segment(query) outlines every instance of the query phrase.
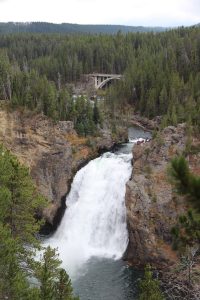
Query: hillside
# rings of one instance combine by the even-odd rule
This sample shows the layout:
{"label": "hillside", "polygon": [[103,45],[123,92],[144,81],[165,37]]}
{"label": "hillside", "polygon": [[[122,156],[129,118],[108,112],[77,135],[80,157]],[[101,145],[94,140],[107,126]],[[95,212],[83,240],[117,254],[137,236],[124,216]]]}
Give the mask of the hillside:
{"label": "hillside", "polygon": [[0,32],[5,34],[10,33],[20,33],[18,32],[26,33],[24,32],[33,33],[71,33],[83,33],[98,34],[102,33],[107,34],[115,34],[120,31],[123,33],[134,32],[159,32],[167,30],[163,27],[154,27],[134,26],[112,25],[85,25],[66,23],[58,24],[43,22],[37,22],[21,23],[10,22],[6,23],[0,23]]}

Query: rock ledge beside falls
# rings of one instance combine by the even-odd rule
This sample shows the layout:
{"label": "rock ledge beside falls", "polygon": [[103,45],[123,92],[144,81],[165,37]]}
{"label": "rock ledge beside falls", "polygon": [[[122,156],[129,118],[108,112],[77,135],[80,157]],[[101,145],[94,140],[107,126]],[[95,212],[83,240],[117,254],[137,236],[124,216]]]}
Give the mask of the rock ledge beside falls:
{"label": "rock ledge beside falls", "polygon": [[[181,124],[176,127],[170,126],[166,128],[161,132],[160,136],[148,143],[144,143],[139,145],[135,145],[133,149],[133,166],[132,177],[126,185],[126,198],[127,220],[129,235],[129,243],[124,258],[134,265],[142,266],[149,263],[156,267],[160,268],[167,267],[175,263],[177,259],[175,252],[172,251],[171,245],[172,239],[170,231],[172,227],[177,221],[178,216],[186,210],[187,204],[184,198],[176,195],[173,191],[167,175],[167,167],[172,157],[183,152],[186,145],[186,128],[184,124]],[[191,169],[196,173],[200,173],[200,154],[194,154],[187,157]],[[196,143],[195,138],[192,143]]]}

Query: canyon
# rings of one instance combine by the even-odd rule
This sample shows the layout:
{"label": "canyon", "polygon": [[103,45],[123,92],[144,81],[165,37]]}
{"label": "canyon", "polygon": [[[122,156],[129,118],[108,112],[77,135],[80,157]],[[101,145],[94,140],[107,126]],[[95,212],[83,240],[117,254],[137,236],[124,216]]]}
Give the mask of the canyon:
{"label": "canyon", "polygon": [[[168,177],[167,171],[171,158],[183,152],[187,145],[187,128],[183,123],[176,127],[172,126],[167,127],[152,140],[146,143],[136,144],[133,148],[133,168],[131,177],[126,186],[126,197],[127,223],[129,235],[129,242],[123,258],[133,265],[140,266],[150,263],[158,268],[166,268],[176,263],[177,259],[176,253],[172,250],[172,237],[170,232],[172,227],[176,222],[179,215],[185,212],[189,206],[184,197],[178,196],[173,190]],[[43,115],[24,110],[13,111],[0,107],[0,140],[19,160],[23,164],[29,168],[30,174],[39,190],[48,200],[48,205],[42,213],[49,225],[55,229],[59,221],[58,214],[62,214],[65,208],[65,196],[69,192],[72,180],[78,170],[92,159],[98,156],[100,152],[111,149],[116,142],[123,142],[127,140],[127,134],[123,128],[118,129],[118,136],[113,137],[109,130],[101,130],[99,137],[89,138],[79,137],[74,130],[72,121],[62,121],[55,123]],[[190,153],[186,156],[191,169],[195,174],[200,174],[200,156],[198,151]],[[192,138],[191,144],[194,149],[199,147],[198,139]],[[139,123],[137,117],[135,122]]]}

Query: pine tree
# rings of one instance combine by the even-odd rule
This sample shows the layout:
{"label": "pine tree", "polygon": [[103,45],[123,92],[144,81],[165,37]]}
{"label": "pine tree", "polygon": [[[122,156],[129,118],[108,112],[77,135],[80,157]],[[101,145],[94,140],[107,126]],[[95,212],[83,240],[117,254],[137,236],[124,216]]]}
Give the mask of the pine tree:
{"label": "pine tree", "polygon": [[58,259],[58,254],[56,254],[56,250],[49,247],[47,247],[40,262],[36,263],[35,271],[35,275],[38,280],[40,284],[40,295],[41,299],[46,300],[54,300],[55,292],[55,282],[58,277],[59,272],[58,268],[61,262]]}
{"label": "pine tree", "polygon": [[176,250],[178,249],[180,253],[184,253],[187,248],[188,247],[192,247],[200,243],[200,219],[198,215],[196,215],[191,209],[187,211],[187,214],[183,215],[180,216],[177,225],[172,228],[173,241],[173,245]]}
{"label": "pine tree", "polygon": [[73,289],[71,284],[71,280],[70,280],[68,275],[64,269],[60,269],[58,280],[58,281],[56,284],[56,300],[78,300],[78,297],[74,297],[73,294]]}
{"label": "pine tree", "polygon": [[0,221],[3,225],[7,225],[11,233],[12,237],[19,240],[22,244],[26,243],[31,244],[39,244],[34,236],[34,234],[39,230],[41,223],[34,218],[36,211],[44,206],[45,202],[44,198],[40,196],[37,192],[35,187],[30,177],[28,169],[21,165],[13,155],[7,150],[2,146],[0,146],[0,204],[1,210],[0,217]]}
{"label": "pine tree", "polygon": [[170,177],[171,183],[176,187],[176,191],[180,194],[182,194],[188,196],[191,201],[192,205],[200,211],[200,176],[192,174],[189,169],[189,168],[188,164],[186,160],[183,156],[179,156],[172,159],[171,164],[168,169],[168,173]]}
{"label": "pine tree", "polygon": [[20,266],[20,262],[18,258],[18,255],[21,249],[21,245],[19,244],[17,240],[13,239],[12,235],[8,227],[0,223],[0,246],[1,244],[0,251],[0,299],[15,299],[15,297],[19,299],[25,299],[28,294],[29,290],[29,286],[26,278],[26,274],[25,274]]}
{"label": "pine tree", "polygon": [[55,249],[53,249],[48,246],[45,251],[40,261],[35,263],[35,275],[40,285],[40,298],[43,300],[78,300],[78,298],[73,296],[73,291],[71,283],[69,277],[64,269],[60,268],[61,261],[58,259],[58,255]]}
{"label": "pine tree", "polygon": [[171,160],[171,164],[168,169],[168,173],[170,177],[171,181],[174,185],[179,193],[185,194],[187,193],[189,189],[190,179],[190,173],[189,168],[187,162],[183,156],[178,156],[180,157],[176,157]]}
{"label": "pine tree", "polygon": [[159,100],[159,109],[161,113],[161,114],[165,114],[166,112],[167,105],[168,101],[167,91],[165,85],[164,85],[160,93]]}
{"label": "pine tree", "polygon": [[139,300],[164,300],[164,296],[162,294],[160,290],[159,282],[157,279],[153,279],[153,277],[151,269],[149,265],[147,265],[145,269],[145,271],[144,278],[140,281],[139,286],[140,293],[139,296]]}
{"label": "pine tree", "polygon": [[99,124],[100,122],[100,116],[99,109],[95,100],[93,111],[93,119],[95,124]]}
{"label": "pine tree", "polygon": [[44,205],[43,198],[40,198],[31,180],[27,169],[19,164],[16,158],[2,146],[0,148],[0,246],[0,298],[13,300],[17,299],[28,300],[38,299],[38,294],[37,289],[31,288],[27,279],[32,273],[32,254],[34,251],[35,247],[39,247],[39,242],[35,237],[35,233],[38,231],[40,223],[34,217],[35,211]]}

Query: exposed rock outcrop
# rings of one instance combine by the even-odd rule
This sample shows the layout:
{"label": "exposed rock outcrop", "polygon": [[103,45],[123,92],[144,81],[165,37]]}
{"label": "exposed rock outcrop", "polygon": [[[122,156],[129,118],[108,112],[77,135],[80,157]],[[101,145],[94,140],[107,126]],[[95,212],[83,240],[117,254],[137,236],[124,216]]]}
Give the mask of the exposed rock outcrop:
{"label": "exposed rock outcrop", "polygon": [[129,121],[129,125],[132,126],[136,126],[140,127],[145,130],[149,130],[151,131],[155,129],[158,129],[161,122],[161,118],[162,117],[158,116],[151,120],[138,114],[133,114],[131,119]]}
{"label": "exposed rock outcrop", "polygon": [[49,201],[49,206],[45,209],[44,214],[49,223],[53,223],[54,218],[61,204],[61,199],[69,190],[72,179],[76,171],[84,164],[94,157],[98,155],[98,150],[109,149],[114,145],[113,137],[109,131],[102,131],[99,137],[93,138],[79,138],[73,128],[73,123],[68,121],[63,121],[55,124],[45,116],[40,114],[36,114],[26,111],[16,111],[12,112],[5,109],[0,109],[0,142],[4,144],[18,159],[30,169],[30,173],[36,184],[39,190]]}
{"label": "exposed rock outcrop", "polygon": [[[126,197],[127,219],[129,234],[129,244],[124,258],[136,265],[143,265],[150,263],[158,268],[167,267],[176,261],[176,255],[171,249],[171,236],[170,232],[171,228],[177,221],[178,215],[184,212],[187,206],[185,199],[178,196],[173,192],[167,173],[167,167],[171,158],[178,154],[181,154],[185,148],[187,142],[185,125],[181,124],[176,127],[170,126],[164,129],[162,133],[155,139],[150,142],[134,146],[133,151],[133,171],[131,180],[127,183],[126,190]],[[200,154],[187,156],[191,167],[197,174],[198,172],[196,165],[200,165]]]}

